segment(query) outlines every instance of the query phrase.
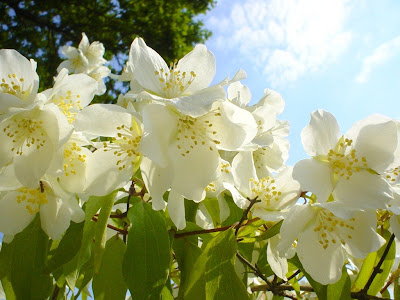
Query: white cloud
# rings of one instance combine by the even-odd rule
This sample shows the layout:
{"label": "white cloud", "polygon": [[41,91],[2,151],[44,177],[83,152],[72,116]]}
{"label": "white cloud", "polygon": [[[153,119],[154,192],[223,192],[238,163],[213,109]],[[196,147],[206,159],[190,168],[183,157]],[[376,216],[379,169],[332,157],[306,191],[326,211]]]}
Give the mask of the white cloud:
{"label": "white cloud", "polygon": [[378,66],[383,64],[400,52],[400,35],[382,44],[375,49],[372,54],[364,59],[362,64],[362,68],[360,72],[357,76],[355,82],[362,83],[366,82],[369,76],[373,69]]}
{"label": "white cloud", "polygon": [[206,25],[213,33],[213,43],[221,49],[238,49],[242,55],[265,74],[274,86],[283,84],[287,82],[296,80],[307,72],[313,72],[322,68],[333,61],[338,56],[346,50],[351,40],[351,33],[343,28],[351,10],[349,0],[243,0],[241,1],[232,1],[230,6],[226,5],[217,7],[215,13],[211,12],[206,21]]}

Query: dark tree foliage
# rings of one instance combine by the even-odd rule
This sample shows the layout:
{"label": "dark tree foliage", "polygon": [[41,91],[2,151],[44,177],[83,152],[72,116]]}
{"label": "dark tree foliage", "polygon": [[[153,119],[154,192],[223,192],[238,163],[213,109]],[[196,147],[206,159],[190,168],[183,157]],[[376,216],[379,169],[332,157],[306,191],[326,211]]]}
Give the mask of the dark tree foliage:
{"label": "dark tree foliage", "polygon": [[[69,43],[77,48],[81,38],[81,33],[85,32],[90,42],[101,41],[106,49],[105,59],[110,60],[115,53],[117,56],[117,63],[112,71],[119,72],[124,64],[123,54],[127,54],[131,44],[135,37],[140,36],[168,62],[178,59],[191,50],[194,44],[203,42],[210,37],[211,32],[203,28],[203,23],[195,17],[206,12],[214,6],[215,0],[86,0],[46,0],[18,1],[9,0],[0,2],[0,48],[14,48],[26,57],[35,59],[38,63],[38,71],[41,89],[51,87],[57,68],[61,61],[58,53],[59,47]],[[111,100],[110,95],[103,97],[101,101],[106,102]],[[109,81],[107,85],[113,92],[113,83]]]}

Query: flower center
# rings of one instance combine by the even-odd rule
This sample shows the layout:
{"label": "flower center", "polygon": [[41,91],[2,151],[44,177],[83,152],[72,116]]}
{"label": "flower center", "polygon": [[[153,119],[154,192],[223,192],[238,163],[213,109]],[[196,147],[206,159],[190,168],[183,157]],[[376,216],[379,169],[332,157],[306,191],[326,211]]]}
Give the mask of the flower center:
{"label": "flower center", "polygon": [[41,181],[40,183],[40,187],[36,189],[31,189],[24,187],[19,188],[17,191],[18,193],[16,199],[18,203],[24,202],[26,205],[25,207],[32,216],[38,212],[39,212],[40,205],[48,203],[48,200],[44,185]]}
{"label": "flower center", "polygon": [[77,111],[82,110],[82,108],[80,100],[80,95],[78,94],[73,95],[71,91],[67,91],[67,97],[61,96],[56,97],[53,101],[59,108],[67,118],[69,122],[69,123],[73,123],[75,119],[77,112]]}
{"label": "flower center", "polygon": [[352,231],[354,231],[354,226],[356,223],[355,217],[348,220],[345,220],[338,218],[332,213],[326,210],[320,210],[317,217],[318,218],[317,225],[313,230],[318,233],[318,242],[322,245],[323,249],[327,249],[331,243],[336,244],[339,240],[342,245],[345,245],[346,243],[342,237],[345,236],[349,239],[352,239]]}
{"label": "flower center", "polygon": [[335,175],[339,177],[343,177],[348,181],[354,172],[355,173],[367,168],[367,160],[363,155],[361,158],[356,155],[356,150],[352,149],[348,154],[344,154],[347,147],[351,146],[352,140],[345,138],[344,142],[340,142],[336,150],[330,149],[327,156],[327,160],[330,164],[330,166]]}
{"label": "flower center", "polygon": [[6,93],[11,94],[23,100],[27,97],[26,92],[23,88],[24,78],[18,78],[15,73],[13,74],[9,74],[4,78],[1,79],[0,88],[1,93]]}
{"label": "flower center", "polygon": [[400,166],[396,167],[387,171],[383,174],[384,178],[391,184],[396,184],[399,182],[400,176]]}
{"label": "flower center", "polygon": [[113,154],[118,157],[122,157],[116,163],[120,170],[125,169],[127,164],[135,165],[137,159],[140,155],[138,148],[141,138],[141,137],[135,127],[129,127],[122,125],[116,128],[118,132],[117,134],[118,138],[113,138],[111,143],[103,142],[104,150],[105,152],[109,151],[113,151]]}
{"label": "flower center", "polygon": [[269,177],[259,179],[258,181],[251,178],[249,179],[250,183],[250,188],[252,193],[251,197],[253,200],[256,196],[258,198],[257,199],[262,201],[267,207],[271,206],[272,201],[272,205],[280,200],[280,196],[282,195],[281,191],[277,191],[275,184],[274,186],[275,180],[268,176]]}
{"label": "flower center", "polygon": [[177,139],[177,147],[179,150],[181,155],[184,157],[190,153],[194,149],[198,147],[208,147],[210,151],[214,151],[216,145],[221,144],[217,137],[217,132],[215,128],[214,123],[212,119],[214,117],[222,117],[218,107],[217,109],[204,116],[198,118],[194,118],[190,116],[185,115],[179,117],[177,128],[178,127],[176,141]]}
{"label": "flower center", "polygon": [[16,117],[12,117],[7,123],[9,124],[3,128],[3,132],[7,135],[8,138],[12,139],[13,146],[10,150],[17,154],[22,155],[25,147],[36,147],[37,150],[43,147],[46,142],[44,135],[42,126],[43,122],[32,119]]}
{"label": "flower center", "polygon": [[155,71],[155,76],[157,76],[159,81],[163,86],[163,91],[168,98],[172,98],[177,96],[183,93],[192,83],[196,79],[196,74],[192,71],[188,74],[177,69],[178,65],[178,60],[175,60],[173,63],[171,62],[169,70],[165,70],[161,68],[159,71]]}
{"label": "flower center", "polygon": [[70,176],[68,175],[73,174],[75,175],[77,173],[75,168],[77,163],[84,163],[86,160],[86,155],[81,153],[82,152],[82,148],[75,143],[77,142],[74,142],[67,144],[63,151],[64,162],[63,169],[64,167],[65,176]]}

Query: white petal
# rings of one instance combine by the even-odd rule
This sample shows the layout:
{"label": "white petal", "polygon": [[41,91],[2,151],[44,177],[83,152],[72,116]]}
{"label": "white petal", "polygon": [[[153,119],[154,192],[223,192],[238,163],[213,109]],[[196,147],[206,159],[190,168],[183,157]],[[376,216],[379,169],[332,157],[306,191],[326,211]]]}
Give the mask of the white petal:
{"label": "white petal", "polygon": [[0,232],[7,235],[14,235],[22,231],[28,226],[30,222],[34,219],[35,215],[31,215],[25,207],[26,203],[23,201],[19,203],[17,201],[17,192],[12,191],[1,194],[0,199]]}
{"label": "white petal", "polygon": [[379,248],[385,244],[385,239],[378,234],[375,230],[376,226],[376,215],[375,211],[362,212],[358,211],[354,215],[355,220],[352,224],[353,228],[348,227],[344,226],[340,228],[340,236],[346,243],[345,247],[348,253],[353,256],[359,258],[365,258],[369,253],[377,251]]}
{"label": "white petal", "polygon": [[42,228],[51,239],[55,240],[59,240],[62,238],[62,234],[67,230],[70,224],[71,217],[71,213],[66,204],[59,198],[50,198],[48,203],[41,205],[40,210],[41,224]]}
{"label": "white petal", "polygon": [[235,181],[235,185],[237,186],[239,190],[248,196],[250,196],[251,191],[250,190],[250,184],[249,180],[251,179],[258,180],[255,167],[254,165],[253,156],[251,151],[244,151],[238,153],[234,158],[232,162],[232,173]]}
{"label": "white petal", "polygon": [[310,205],[296,205],[292,207],[283,222],[280,230],[281,240],[277,248],[280,256],[284,256],[291,247],[293,243],[304,230],[308,223],[315,218],[317,214],[317,210],[312,208]]}
{"label": "white petal", "polygon": [[152,197],[152,203],[153,209],[158,210],[162,210],[166,208],[166,203],[163,199],[164,194],[170,187],[172,182],[173,174],[173,169],[166,167],[167,168],[162,168],[158,166],[149,159],[147,157],[143,157],[140,167],[142,176],[143,179],[151,197]]}
{"label": "white petal", "polygon": [[249,88],[238,81],[233,83],[229,85],[227,90],[228,94],[228,97],[232,102],[240,107],[242,107],[247,106],[251,99],[251,92]]}
{"label": "white petal", "polygon": [[168,212],[171,218],[171,219],[179,231],[186,227],[185,214],[184,201],[184,197],[180,194],[173,190],[171,190],[169,194],[168,201]]}
{"label": "white petal", "polygon": [[360,131],[355,142],[354,149],[356,149],[356,154],[362,156],[366,157],[368,166],[379,173],[383,172],[387,168],[394,158],[393,154],[398,144],[397,135],[397,127],[395,122],[390,120],[384,123],[365,125]]}
{"label": "white petal", "polygon": [[224,182],[223,184],[224,188],[228,190],[231,194],[232,198],[235,203],[239,208],[244,209],[249,206],[249,201],[244,197],[243,196],[232,184]]}
{"label": "white petal", "polygon": [[159,77],[154,72],[160,72],[161,68],[165,72],[169,72],[169,68],[165,62],[159,54],[155,51],[146,45],[146,44],[142,38],[136,38],[133,42],[130,49],[129,56],[129,63],[133,66],[132,71],[135,78],[140,84],[143,87],[148,90],[153,92],[158,95],[163,95],[164,93],[162,89],[163,85],[160,84]]}
{"label": "white petal", "polygon": [[270,266],[273,271],[278,277],[284,279],[282,280],[287,280],[286,275],[288,271],[288,266],[287,259],[285,258],[280,257],[277,251],[277,247],[280,240],[280,238],[278,234],[270,239],[269,240],[267,248],[267,259]]}
{"label": "white petal", "polygon": [[152,160],[161,167],[166,167],[168,163],[168,157],[167,148],[169,144],[173,133],[177,131],[178,116],[163,105],[155,104],[150,104],[145,106],[142,113],[143,117],[144,132],[139,147],[141,153]]}
{"label": "white petal", "polygon": [[361,171],[353,174],[348,181],[342,178],[337,184],[333,193],[334,199],[341,202],[348,207],[348,209],[354,210],[365,209],[375,209],[380,208],[384,209],[391,199],[393,199],[391,187],[381,176],[364,171]]}
{"label": "white petal", "polygon": [[321,155],[326,155],[330,149],[334,149],[341,135],[339,126],[334,116],[326,111],[320,110],[311,113],[310,123],[302,130],[301,134],[301,138],[303,146],[305,150],[308,154],[312,156]]}
{"label": "white petal", "polygon": [[324,285],[335,283],[340,279],[345,258],[340,242],[333,243],[329,243],[327,248],[324,248],[319,242],[318,232],[314,231],[315,226],[310,225],[306,230],[299,235],[297,247],[297,254],[304,268],[314,280]]}
{"label": "white petal", "polygon": [[10,165],[6,167],[0,172],[0,192],[5,191],[14,190],[22,186],[21,184],[15,176],[14,167],[13,165]]}
{"label": "white petal", "polygon": [[391,228],[397,239],[399,239],[400,235],[400,216],[398,215],[393,215],[390,219],[390,224]]}
{"label": "white petal", "polygon": [[186,89],[183,94],[189,94],[207,87],[212,81],[214,77],[216,70],[215,57],[211,52],[207,50],[206,46],[201,44],[197,44],[195,48],[181,59],[179,60],[177,68],[181,73],[186,72],[187,76],[193,71],[196,76],[191,84]]}
{"label": "white petal", "polygon": [[73,124],[76,130],[91,134],[97,136],[116,137],[118,132],[117,127],[122,125],[129,126],[132,122],[132,115],[127,112],[127,110],[119,106],[112,104],[95,104],[86,107],[78,114],[77,114],[75,122]]}
{"label": "white petal", "polygon": [[280,94],[275,91],[269,89],[265,89],[264,91],[264,95],[263,96],[254,107],[264,106],[268,106],[272,109],[278,114],[282,113],[284,106],[285,103]]}
{"label": "white petal", "polygon": [[293,178],[299,182],[301,186],[302,191],[309,191],[315,194],[318,202],[326,202],[329,196],[333,189],[331,181],[331,170],[329,165],[319,161],[315,159],[306,159],[298,162],[294,167],[293,174]]}

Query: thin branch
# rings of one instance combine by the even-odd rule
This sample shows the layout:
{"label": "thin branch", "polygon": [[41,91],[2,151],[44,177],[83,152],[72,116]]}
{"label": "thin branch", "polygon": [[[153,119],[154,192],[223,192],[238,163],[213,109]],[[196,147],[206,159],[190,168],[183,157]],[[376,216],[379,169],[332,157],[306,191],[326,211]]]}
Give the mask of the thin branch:
{"label": "thin branch", "polygon": [[277,283],[278,286],[284,283],[286,283],[290,281],[290,280],[294,278],[299,274],[301,273],[301,271],[299,268],[297,271],[287,278],[288,279]]}
{"label": "thin branch", "polygon": [[[208,229],[194,231],[181,233],[176,233],[174,237],[177,238],[181,238],[187,236],[194,235],[205,234],[214,232],[218,232],[227,230],[231,228],[237,228],[239,227],[239,223],[235,223],[235,224],[222,227],[218,228]],[[260,219],[257,217],[247,221],[246,223],[241,225],[241,227],[247,226],[248,225]]]}
{"label": "thin branch", "polygon": [[254,273],[257,276],[264,280],[268,286],[272,289],[272,285],[271,284],[268,280],[261,272],[258,268],[257,265],[254,266],[245,258],[238,252],[237,251],[236,255],[238,258],[240,260],[250,268]]}
{"label": "thin branch", "polygon": [[253,199],[249,200],[251,199],[247,198],[250,202],[249,206],[246,209],[243,213],[243,214],[235,231],[235,235],[236,237],[239,230],[241,225],[247,218],[247,216],[249,212],[252,207],[257,201],[258,196]]}
{"label": "thin branch", "polygon": [[[123,229],[121,229],[109,224],[107,224],[107,227],[116,231],[123,235],[129,234],[128,233],[128,231]],[[94,216],[93,218],[92,216],[92,220],[96,222],[99,220]]]}
{"label": "thin branch", "polygon": [[371,285],[377,274],[382,272],[381,266],[383,263],[385,259],[394,240],[395,236],[396,235],[392,234],[384,251],[381,258],[376,266],[374,267],[373,272],[370,277],[368,281],[364,287],[360,292],[361,293],[367,294],[368,290]]}

